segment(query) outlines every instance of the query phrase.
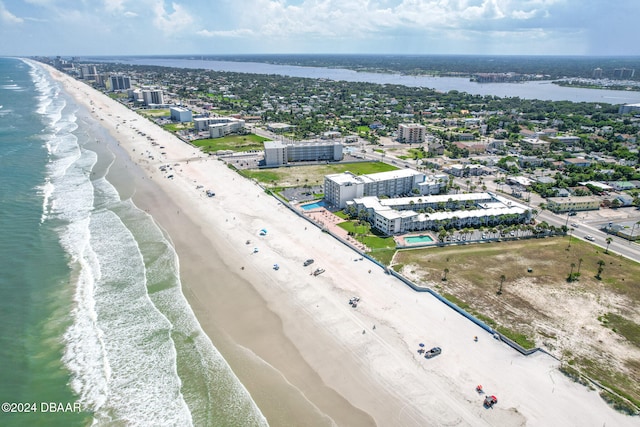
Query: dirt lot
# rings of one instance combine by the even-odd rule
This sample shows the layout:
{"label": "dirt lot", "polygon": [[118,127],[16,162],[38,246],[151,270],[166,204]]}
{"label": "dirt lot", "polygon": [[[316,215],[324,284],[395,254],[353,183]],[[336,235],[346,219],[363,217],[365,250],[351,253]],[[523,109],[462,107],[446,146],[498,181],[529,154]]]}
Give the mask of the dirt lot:
{"label": "dirt lot", "polygon": [[[501,330],[509,330],[512,337],[521,334],[519,342],[529,341],[561,359],[569,370],[575,369],[634,401],[637,405],[640,401],[640,265],[577,239],[570,241],[566,237],[415,250],[399,251],[394,258],[395,269],[416,282],[432,287]],[[580,274],[578,281],[566,281],[571,272]],[[601,280],[595,278],[602,267]],[[502,282],[502,294],[498,294]]]}

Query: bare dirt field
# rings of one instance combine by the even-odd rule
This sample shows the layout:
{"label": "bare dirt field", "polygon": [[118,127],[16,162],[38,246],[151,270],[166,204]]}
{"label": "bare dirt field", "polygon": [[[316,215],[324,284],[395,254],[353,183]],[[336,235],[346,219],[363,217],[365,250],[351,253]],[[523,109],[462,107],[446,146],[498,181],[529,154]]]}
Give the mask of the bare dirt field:
{"label": "bare dirt field", "polygon": [[[539,346],[562,360],[565,371],[571,375],[584,374],[632,401],[637,405],[640,401],[640,264],[633,262],[585,242],[565,237],[416,250],[399,251],[393,259],[394,268],[417,283],[431,287],[526,347]],[[568,275],[578,272],[578,280],[568,282]],[[596,278],[600,269],[600,279]]]}

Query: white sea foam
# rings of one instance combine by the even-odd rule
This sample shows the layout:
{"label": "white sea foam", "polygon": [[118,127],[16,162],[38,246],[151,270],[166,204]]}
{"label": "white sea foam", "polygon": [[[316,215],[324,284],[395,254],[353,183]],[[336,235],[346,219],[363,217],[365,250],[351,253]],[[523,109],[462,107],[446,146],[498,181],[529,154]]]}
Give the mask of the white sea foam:
{"label": "white sea foam", "polygon": [[[66,107],[64,96],[58,96],[58,86],[32,65],[32,72],[41,96],[38,102],[38,111],[48,122],[43,136],[50,156],[47,179],[40,189],[43,199],[42,220],[57,226],[61,244],[67,253],[73,273],[71,277],[75,291],[71,325],[64,335],[65,345],[63,361],[71,373],[70,385],[86,408],[94,413],[94,424],[165,425],[217,424],[222,425],[267,425],[265,418],[202,330],[181,291],[177,256],[171,243],[149,215],[136,208],[131,201],[121,201],[115,188],[105,178],[91,180],[91,171],[97,161],[96,153],[86,150],[73,132],[77,129],[75,112]],[[178,374],[178,363],[196,374],[182,379]],[[181,337],[181,343],[174,342],[173,336]]]}

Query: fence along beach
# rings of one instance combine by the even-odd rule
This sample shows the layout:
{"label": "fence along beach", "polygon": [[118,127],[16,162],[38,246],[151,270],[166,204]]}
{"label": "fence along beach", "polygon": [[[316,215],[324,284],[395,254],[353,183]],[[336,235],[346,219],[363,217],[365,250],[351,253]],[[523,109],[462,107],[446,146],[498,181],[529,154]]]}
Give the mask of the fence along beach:
{"label": "fence along beach", "polygon": [[[525,357],[498,341],[429,295],[418,294],[367,260],[354,263],[355,253],[266,194],[258,185],[237,175],[218,160],[205,155],[105,95],[49,67],[50,72],[80,106],[84,106],[118,143],[112,149],[119,160],[112,166],[107,179],[127,182],[136,205],[153,217],[177,251],[182,291],[202,328],[240,380],[270,424],[315,426],[426,425],[633,425],[632,419],[612,411],[595,392],[570,381],[557,370],[558,362],[543,353]],[[475,389],[478,383],[500,400],[491,410],[485,409]],[[442,348],[442,354],[427,360],[418,353],[418,342]],[[311,276],[311,269],[325,268],[323,275]],[[361,298],[356,308],[347,303],[354,296]],[[316,260],[312,266],[302,266],[308,257]],[[207,188],[215,192],[215,197],[206,197]]]}

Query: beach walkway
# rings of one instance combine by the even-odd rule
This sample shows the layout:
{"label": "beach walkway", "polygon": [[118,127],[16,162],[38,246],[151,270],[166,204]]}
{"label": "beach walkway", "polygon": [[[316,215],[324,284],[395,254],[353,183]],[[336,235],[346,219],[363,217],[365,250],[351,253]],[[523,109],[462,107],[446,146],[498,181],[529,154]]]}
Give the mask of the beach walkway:
{"label": "beach walkway", "polygon": [[330,211],[323,207],[320,207],[307,211],[303,211],[304,215],[323,229],[325,229],[338,238],[357,250],[363,252],[367,252],[371,250],[368,247],[348,234],[348,231],[337,225],[345,221],[344,219],[334,214]]}

